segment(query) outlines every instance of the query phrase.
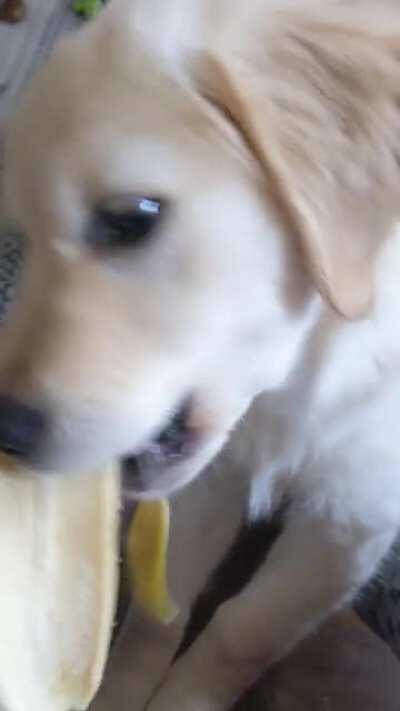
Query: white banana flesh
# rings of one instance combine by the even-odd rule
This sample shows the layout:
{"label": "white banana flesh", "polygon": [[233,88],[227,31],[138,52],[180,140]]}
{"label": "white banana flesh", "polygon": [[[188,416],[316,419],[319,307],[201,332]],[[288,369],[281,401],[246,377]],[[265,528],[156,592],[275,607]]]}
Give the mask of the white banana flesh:
{"label": "white banana flesh", "polygon": [[114,470],[88,476],[67,477],[32,474],[10,468],[0,459],[0,590],[0,711],[80,711],[87,708],[100,684],[108,652],[116,605],[118,566],[119,476]]}

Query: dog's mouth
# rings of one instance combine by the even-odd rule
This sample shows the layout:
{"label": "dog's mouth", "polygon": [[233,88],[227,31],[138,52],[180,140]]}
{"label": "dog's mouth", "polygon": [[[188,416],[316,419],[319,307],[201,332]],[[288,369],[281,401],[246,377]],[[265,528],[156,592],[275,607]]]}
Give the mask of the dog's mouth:
{"label": "dog's mouth", "polygon": [[[193,404],[188,398],[174,413],[162,429],[139,451],[122,459],[122,498],[123,502],[121,524],[121,564],[126,565],[125,550],[125,543],[136,505],[136,500],[151,486],[154,473],[161,474],[169,467],[182,462],[191,455],[195,447],[198,437],[189,422]],[[113,643],[117,639],[127,616],[130,602],[130,593],[126,581],[126,573],[121,575],[119,597],[113,636]]]}
{"label": "dog's mouth", "polygon": [[191,404],[188,399],[179,407],[161,430],[140,450],[122,459],[123,474],[131,478],[139,479],[143,469],[158,471],[179,464],[191,455],[196,443],[196,435],[193,428],[189,424],[189,417],[191,410]]}

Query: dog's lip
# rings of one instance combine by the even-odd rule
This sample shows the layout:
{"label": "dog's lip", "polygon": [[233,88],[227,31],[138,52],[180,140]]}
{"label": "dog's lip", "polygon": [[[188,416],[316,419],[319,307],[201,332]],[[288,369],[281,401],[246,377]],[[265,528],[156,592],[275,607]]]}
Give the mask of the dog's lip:
{"label": "dog's lip", "polygon": [[141,463],[146,466],[156,467],[157,469],[169,467],[179,463],[188,457],[192,453],[196,438],[193,430],[188,423],[192,406],[190,398],[186,398],[181,405],[176,408],[173,414],[155,436],[150,439],[146,445],[139,450],[122,458],[123,471],[132,476],[136,475],[139,468],[137,464]]}

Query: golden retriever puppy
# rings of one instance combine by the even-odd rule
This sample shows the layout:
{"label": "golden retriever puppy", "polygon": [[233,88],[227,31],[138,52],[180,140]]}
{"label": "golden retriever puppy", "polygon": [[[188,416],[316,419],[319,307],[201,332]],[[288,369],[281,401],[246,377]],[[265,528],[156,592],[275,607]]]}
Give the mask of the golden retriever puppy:
{"label": "golden retriever puppy", "polygon": [[[400,8],[394,0],[313,1],[255,0],[114,0],[94,23],[61,44],[24,99],[14,119],[6,149],[5,187],[8,210],[29,235],[30,247],[18,305],[3,341],[0,369],[0,446],[38,469],[65,472],[96,467],[119,457],[137,497],[169,496],[207,469],[222,482],[221,517],[228,520],[247,490],[249,519],[265,515],[284,496],[290,499],[285,528],[268,559],[242,592],[221,606],[204,633],[165,675],[171,633],[157,631],[143,653],[143,671],[125,664],[133,635],[126,633],[122,683],[107,683],[96,704],[105,710],[140,709],[158,685],[149,711],[223,711],[272,663],[279,659],[320,621],[349,600],[374,571],[392,543],[400,522],[400,344],[397,333],[400,316]],[[202,498],[195,483],[179,500],[182,541],[194,510],[212,505],[213,485]],[[213,550],[212,526],[198,527],[190,550],[204,546]],[[185,611],[196,587],[188,584],[180,602]],[[164,656],[159,666],[152,659],[152,653]]]}

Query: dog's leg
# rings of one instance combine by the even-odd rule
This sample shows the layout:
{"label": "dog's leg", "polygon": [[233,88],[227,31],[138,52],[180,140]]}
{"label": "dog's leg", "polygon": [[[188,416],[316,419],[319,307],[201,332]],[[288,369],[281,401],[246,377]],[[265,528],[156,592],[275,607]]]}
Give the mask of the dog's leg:
{"label": "dog's leg", "polygon": [[[168,579],[172,596],[180,608],[179,616],[171,625],[162,626],[145,617],[137,608],[133,607],[112,653],[101,689],[89,711],[141,711],[163,679],[179,647],[193,602],[204,587],[210,574],[234,538],[241,525],[248,495],[248,487],[245,480],[228,471],[223,478],[211,469],[171,501],[171,531],[168,558]],[[227,500],[227,487],[230,495]]]}
{"label": "dog's leg", "polygon": [[367,527],[348,524],[343,528],[321,518],[305,519],[291,518],[268,558],[251,582],[240,594],[221,606],[206,630],[183,657],[170,670],[164,683],[150,705],[150,711],[217,711],[230,708],[233,703],[259,676],[269,665],[282,657],[302,638],[334,610],[347,602],[358,589],[373,573],[379,561],[389,548],[395,533],[391,525],[378,532],[369,531]]}
{"label": "dog's leg", "polygon": [[172,624],[165,626],[152,621],[142,615],[134,606],[130,611],[120,636],[111,655],[105,678],[99,694],[90,707],[90,711],[141,711],[157,686],[161,681],[173,659],[184,632],[187,616],[182,609],[177,619]]}

